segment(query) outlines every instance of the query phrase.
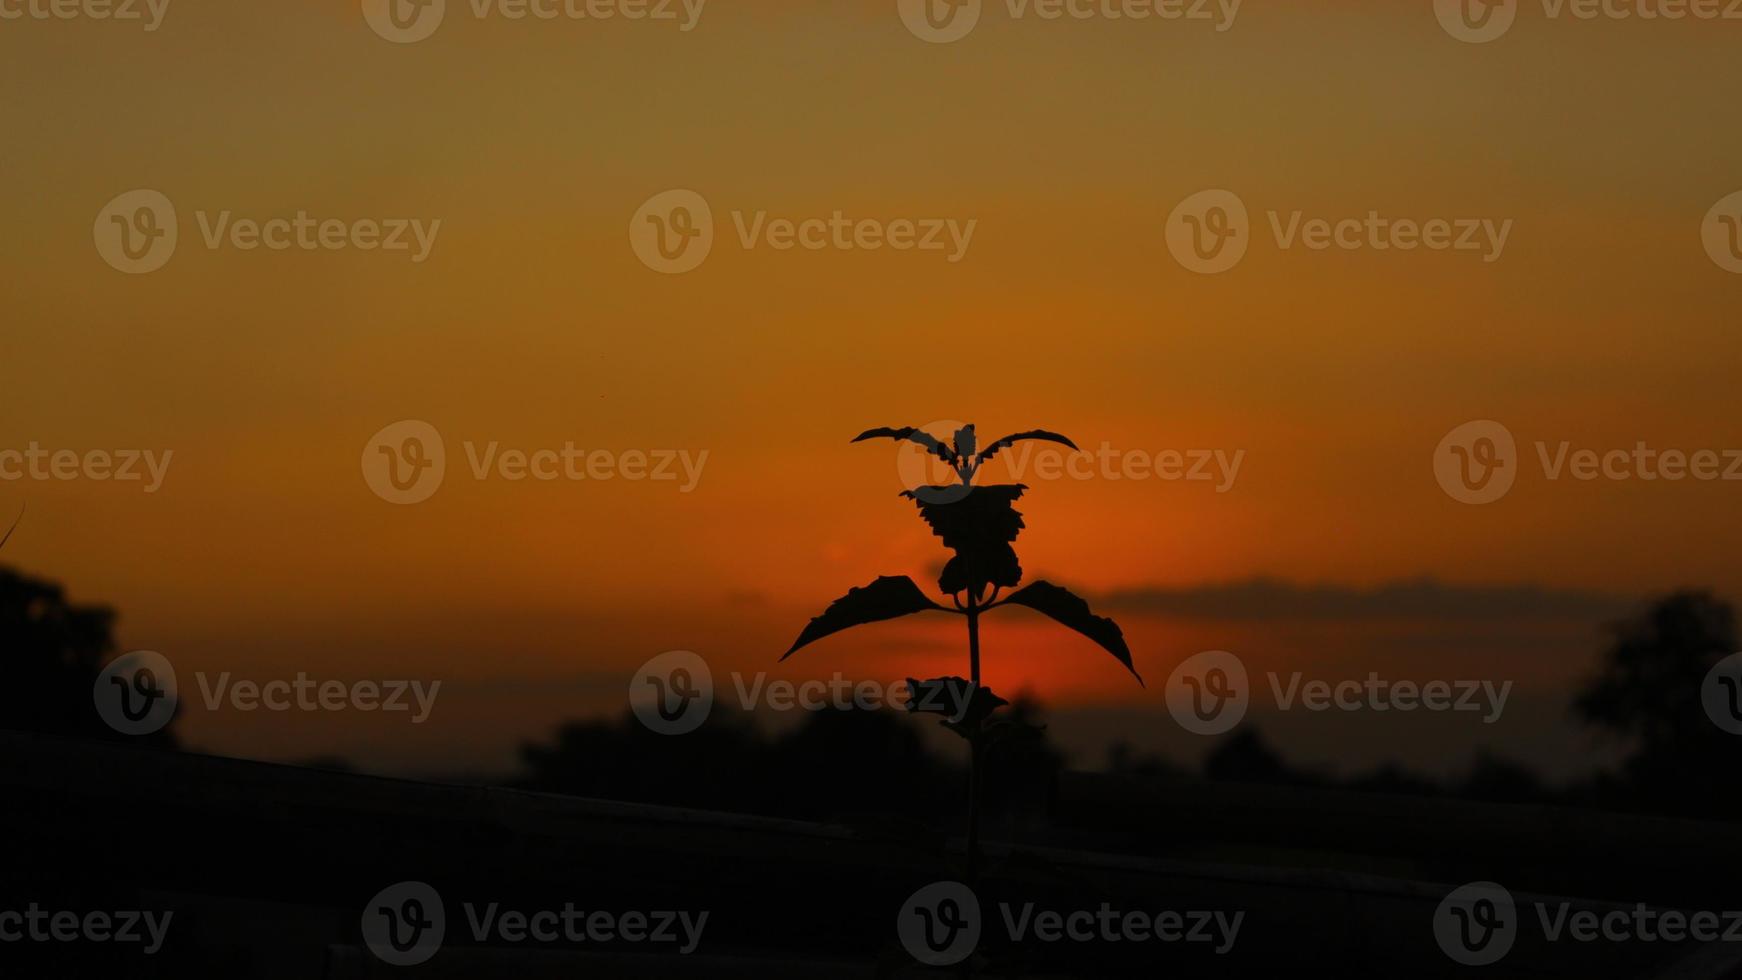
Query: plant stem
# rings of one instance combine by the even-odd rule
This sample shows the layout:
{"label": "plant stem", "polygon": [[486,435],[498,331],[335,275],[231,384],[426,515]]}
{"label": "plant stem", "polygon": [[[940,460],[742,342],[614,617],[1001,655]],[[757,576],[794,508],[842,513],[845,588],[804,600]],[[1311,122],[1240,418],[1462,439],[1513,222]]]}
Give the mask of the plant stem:
{"label": "plant stem", "polygon": [[[967,883],[971,889],[975,883],[978,860],[981,787],[980,754],[982,741],[980,732],[976,731],[970,735],[970,772],[967,849]],[[972,589],[969,589],[966,613],[969,640],[971,687],[969,694],[971,699],[977,692],[981,681],[979,632],[979,606]]]}
{"label": "plant stem", "polygon": [[978,619],[980,607],[975,597],[970,593],[968,597],[967,612],[970,658],[970,681],[977,688],[980,684],[981,675]]}

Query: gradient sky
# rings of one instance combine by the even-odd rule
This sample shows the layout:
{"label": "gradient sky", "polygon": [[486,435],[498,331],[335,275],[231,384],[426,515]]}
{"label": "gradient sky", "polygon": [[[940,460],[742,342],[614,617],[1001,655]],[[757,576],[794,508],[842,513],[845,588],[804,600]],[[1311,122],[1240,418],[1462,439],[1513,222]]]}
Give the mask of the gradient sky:
{"label": "gradient sky", "polygon": [[[635,665],[666,649],[697,650],[721,668],[766,669],[829,599],[882,573],[929,577],[944,554],[904,500],[894,447],[847,445],[864,427],[967,418],[989,436],[1039,425],[1125,450],[1218,448],[1247,455],[1230,493],[1187,482],[1027,479],[1024,567],[1093,596],[1272,580],[1363,589],[1428,577],[1457,586],[1533,585],[1579,598],[1572,614],[1274,617],[1118,603],[1147,691],[1086,642],[1017,612],[988,628],[987,681],[1001,690],[1031,686],[1053,704],[1134,712],[1134,741],[1164,742],[1161,687],[1173,665],[1201,649],[1233,649],[1253,665],[1325,676],[1510,677],[1547,705],[1530,723],[1547,728],[1601,643],[1599,610],[1688,584],[1742,596],[1735,484],[1550,483],[1529,468],[1503,502],[1468,507],[1441,493],[1428,459],[1444,433],[1471,418],[1502,420],[1519,439],[1589,447],[1742,448],[1734,388],[1742,280],[1706,258],[1698,229],[1712,203],[1742,188],[1742,139],[1731,104],[1742,83],[1742,23],[1550,21],[1531,3],[1507,38],[1477,47],[1447,37],[1426,2],[1250,3],[1224,34],[1200,24],[1012,21],[998,3],[960,43],[922,44],[885,3],[711,3],[693,32],[655,23],[474,20],[461,2],[434,38],[402,47],[374,36],[352,0],[172,5],[160,31],[100,22],[0,21],[0,167],[9,200],[0,245],[0,448],[174,449],[161,492],[109,483],[0,481],[0,514],[30,507],[6,561],[121,611],[120,647],[163,651],[183,673],[443,678],[448,689],[430,724],[185,711],[180,730],[196,747],[267,759],[338,753],[384,768],[489,768],[566,716],[618,711]],[[1169,257],[1162,225],[1182,198],[1209,187],[1234,189],[1250,208],[1320,216],[1491,217],[1515,222],[1505,256],[1279,251],[1263,238],[1231,273],[1200,277]],[[442,219],[427,263],[379,253],[205,250],[194,211]],[[963,262],[925,253],[742,250],[730,236],[733,209],[789,216],[952,217],[979,222]],[[664,483],[476,483],[462,472],[464,440],[524,447],[708,450],[694,493]],[[959,621],[940,616],[874,628],[810,648],[777,677],[960,672]],[[696,272],[662,276],[639,264],[625,230],[643,200],[668,188],[693,188],[711,203],[722,239]],[[92,219],[113,196],[152,187],[177,203],[183,243],[161,272],[128,277],[105,266],[92,244]],[[425,419],[448,441],[449,481],[429,502],[397,508],[374,497],[360,475],[359,452],[384,424]],[[1291,758],[1383,758],[1388,747],[1292,718]],[[1493,734],[1466,727],[1418,738],[1420,765],[1462,758]],[[1566,732],[1498,745],[1515,755],[1576,767]]]}

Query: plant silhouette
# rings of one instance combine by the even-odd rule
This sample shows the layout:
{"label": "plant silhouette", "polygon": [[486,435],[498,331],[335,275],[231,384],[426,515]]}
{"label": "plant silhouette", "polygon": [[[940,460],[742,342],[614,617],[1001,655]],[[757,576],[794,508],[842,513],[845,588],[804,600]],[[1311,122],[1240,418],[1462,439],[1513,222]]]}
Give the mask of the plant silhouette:
{"label": "plant silhouette", "polygon": [[1000,451],[1024,440],[1049,441],[1077,449],[1067,437],[1047,430],[1031,430],[1004,437],[979,450],[973,424],[957,429],[948,443],[918,428],[874,428],[861,433],[853,442],[884,438],[915,443],[950,467],[960,481],[953,485],[915,487],[900,494],[915,501],[921,517],[954,555],[943,567],[937,585],[951,600],[952,608],[936,603],[908,576],[881,576],[866,587],[852,589],[809,622],[781,660],[819,639],[852,627],[932,610],[965,616],[968,637],[969,677],[948,676],[924,681],[908,678],[908,711],[946,715],[943,724],[970,744],[968,874],[971,880],[977,861],[980,815],[982,754],[992,744],[1033,731],[1021,723],[993,718],[1008,702],[981,684],[980,616],[1011,603],[1035,610],[1086,636],[1113,655],[1141,683],[1120,627],[1110,619],[1093,614],[1087,602],[1062,587],[1040,580],[999,599],[1003,589],[1017,587],[1023,574],[1013,544],[1025,524],[1013,505],[1028,488],[1022,484],[974,485],[979,469]]}

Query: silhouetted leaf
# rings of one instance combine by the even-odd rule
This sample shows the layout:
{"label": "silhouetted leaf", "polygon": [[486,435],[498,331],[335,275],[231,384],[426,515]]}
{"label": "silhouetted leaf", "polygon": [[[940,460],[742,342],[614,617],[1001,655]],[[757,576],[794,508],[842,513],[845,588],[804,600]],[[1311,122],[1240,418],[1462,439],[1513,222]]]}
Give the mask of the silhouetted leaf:
{"label": "silhouetted leaf", "polygon": [[855,626],[891,619],[918,612],[943,608],[930,600],[911,579],[905,576],[884,576],[865,587],[850,589],[847,595],[833,602],[823,614],[813,618],[781,659],[785,659],[804,646],[827,635]]}
{"label": "silhouetted leaf", "polygon": [[966,740],[975,741],[986,731],[991,715],[1010,703],[986,687],[960,677],[951,676],[923,681],[907,678],[908,697],[907,710],[911,713],[937,714],[944,716],[940,725]]}
{"label": "silhouetted leaf", "polygon": [[909,713],[940,714],[955,722],[976,726],[995,711],[1009,703],[986,687],[960,677],[951,676],[921,681],[911,678],[906,679],[909,698],[906,707]]}
{"label": "silhouetted leaf", "polygon": [[957,553],[944,567],[939,582],[941,590],[952,595],[968,589],[976,600],[982,597],[987,586],[1013,587],[1020,581],[1021,569],[1012,544],[1024,526],[1021,515],[1011,505],[1027,490],[1023,484],[1007,485],[943,487],[922,487],[902,494],[915,500],[923,518],[945,545]]}
{"label": "silhouetted leaf", "polygon": [[1031,430],[1001,438],[988,446],[974,461],[976,465],[983,464],[1003,449],[1023,440],[1044,440],[1062,444],[1074,450],[1079,450],[1070,439],[1062,435],[1044,430]]}
{"label": "silhouetted leaf", "polygon": [[866,430],[851,441],[855,443],[875,438],[889,438],[899,441],[911,441],[924,447],[931,453],[947,463],[954,464],[956,456],[949,446],[924,431],[913,427],[895,428],[884,427]]}
{"label": "silhouetted leaf", "polygon": [[1142,679],[1133,666],[1132,657],[1119,626],[1111,619],[1094,615],[1086,601],[1063,588],[1040,580],[1012,594],[1005,601],[1037,610],[1091,639],[1114,655],[1142,684]]}
{"label": "silhouetted leaf", "polygon": [[988,586],[1011,588],[1020,583],[1022,572],[1019,560],[1012,546],[1008,544],[994,544],[971,552],[959,553],[946,562],[940,574],[939,585],[941,590],[953,595],[965,590],[971,591],[976,602],[983,600]]}

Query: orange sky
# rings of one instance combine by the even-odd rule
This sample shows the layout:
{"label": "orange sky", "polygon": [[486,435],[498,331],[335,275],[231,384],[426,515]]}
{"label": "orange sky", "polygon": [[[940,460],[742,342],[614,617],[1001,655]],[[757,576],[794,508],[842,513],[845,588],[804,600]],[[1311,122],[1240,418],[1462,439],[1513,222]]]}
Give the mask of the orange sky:
{"label": "orange sky", "polygon": [[[89,22],[0,22],[0,167],[7,179],[0,448],[174,449],[162,490],[87,481],[0,480],[0,513],[30,507],[6,560],[122,610],[121,646],[159,650],[190,670],[423,676],[496,683],[425,731],[188,715],[182,728],[196,745],[269,758],[330,751],[406,764],[491,764],[565,715],[619,705],[605,692],[653,653],[681,647],[731,666],[770,666],[810,614],[878,573],[926,575],[943,554],[904,500],[893,446],[846,444],[863,427],[967,418],[989,436],[1039,425],[1124,451],[1217,448],[1246,455],[1230,492],[1170,481],[1028,480],[1024,567],[1090,593],[1271,578],[1362,587],[1425,576],[1462,584],[1524,583],[1633,598],[1688,583],[1739,596],[1737,484],[1550,483],[1528,469],[1505,501],[1466,507],[1440,492],[1428,460],[1441,435],[1467,419],[1501,419],[1519,439],[1591,447],[1742,448],[1733,389],[1741,283],[1700,250],[1701,216],[1742,184],[1742,136],[1732,122],[1742,24],[1549,21],[1531,4],[1509,37],[1478,47],[1448,38],[1425,3],[1251,4],[1226,33],[1193,24],[1012,21],[1001,3],[960,43],[921,43],[886,4],[710,4],[692,32],[648,23],[475,20],[461,2],[431,40],[394,46],[371,34],[351,0],[171,6],[159,31]],[[1123,612],[1147,693],[1092,647],[1017,614],[988,634],[990,682],[1038,688],[1053,702],[1155,706],[1171,665],[1203,648],[1223,646],[1265,663],[1451,673],[1511,647],[1473,635],[1453,654],[1369,640],[1373,624],[1296,631]],[[1260,222],[1268,209],[1318,216],[1490,216],[1515,222],[1504,256],[1278,250]],[[440,218],[440,236],[425,263],[383,253],[205,249],[194,212],[280,217],[303,209],[319,216]],[[960,263],[934,253],[743,249],[732,236],[730,212],[952,218],[978,222]],[[475,481],[463,472],[461,442],[709,452],[699,484]],[[1176,203],[1204,188],[1233,188],[1255,213],[1253,251],[1230,273],[1200,277],[1173,261],[1162,228]],[[429,502],[397,508],[369,492],[357,458],[376,430],[407,417],[431,422],[449,444],[450,479]],[[939,617],[818,644],[792,671],[960,671],[956,620]],[[668,188],[693,188],[712,204],[721,239],[695,272],[662,276],[638,262],[624,231],[642,201]],[[133,277],[108,268],[92,245],[92,218],[117,193],[153,187],[176,202],[183,239],[163,270]],[[1506,668],[1541,690],[1562,690],[1601,638],[1581,621]]]}

